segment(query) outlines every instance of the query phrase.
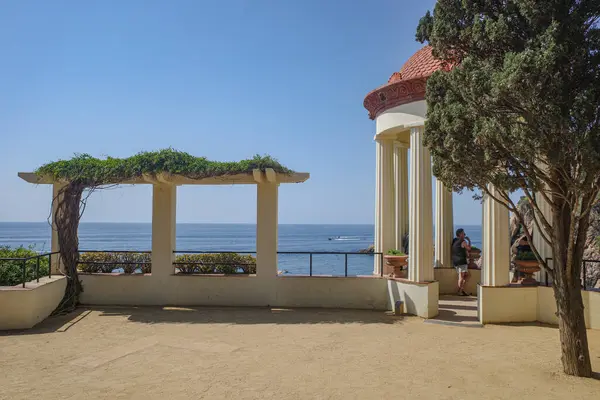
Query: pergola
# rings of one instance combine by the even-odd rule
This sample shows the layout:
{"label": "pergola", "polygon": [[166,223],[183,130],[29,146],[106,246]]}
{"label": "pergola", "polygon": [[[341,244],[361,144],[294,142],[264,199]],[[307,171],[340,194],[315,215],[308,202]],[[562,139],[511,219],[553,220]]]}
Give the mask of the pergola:
{"label": "pergola", "polygon": [[[152,243],[151,248],[152,258],[152,276],[158,278],[172,275],[174,271],[173,264],[176,241],[176,190],[179,185],[224,185],[255,184],[257,188],[256,247],[257,269],[257,277],[275,277],[277,273],[278,211],[278,188],[281,183],[300,183],[306,181],[309,177],[309,173],[277,173],[272,167],[264,169],[255,169],[250,173],[215,176],[199,179],[192,179],[185,176],[166,173],[152,174],[145,174],[134,179],[107,183],[108,184],[151,184],[153,188],[152,213]],[[48,184],[53,185],[53,199],[60,194],[60,189],[67,183],[47,176],[40,176],[31,172],[20,172],[18,176],[29,183],[36,184]],[[52,252],[59,252],[58,233],[53,228],[51,243]],[[60,262],[54,262],[53,266],[58,266]]]}

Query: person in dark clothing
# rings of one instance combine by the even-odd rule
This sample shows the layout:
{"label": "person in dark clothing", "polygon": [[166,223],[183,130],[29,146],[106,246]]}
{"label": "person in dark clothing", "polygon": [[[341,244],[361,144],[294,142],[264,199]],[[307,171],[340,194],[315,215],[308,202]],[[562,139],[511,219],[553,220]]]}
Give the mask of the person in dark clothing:
{"label": "person in dark clothing", "polygon": [[466,293],[464,289],[465,285],[468,280],[470,275],[468,269],[467,253],[471,248],[471,241],[466,235],[463,228],[456,230],[456,236],[453,240],[452,245],[452,262],[458,273],[458,294],[462,296],[469,296],[470,294]]}

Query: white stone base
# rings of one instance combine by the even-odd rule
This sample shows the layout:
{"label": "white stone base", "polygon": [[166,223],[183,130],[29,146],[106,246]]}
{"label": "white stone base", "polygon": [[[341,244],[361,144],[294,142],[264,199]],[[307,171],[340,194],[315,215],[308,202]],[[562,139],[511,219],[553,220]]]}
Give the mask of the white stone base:
{"label": "white stone base", "polygon": [[432,318],[438,315],[439,287],[439,283],[435,281],[434,282],[422,283],[414,282],[403,279],[398,279],[390,278],[388,281],[388,291],[390,308],[392,308],[398,299],[404,303],[404,312],[411,315],[415,315],[424,318]]}
{"label": "white stone base", "polygon": [[[513,285],[515,286],[493,287],[479,286],[479,319],[482,324],[499,323],[532,322],[539,322],[557,325],[556,304],[552,287],[528,287]],[[600,292],[592,291],[582,291],[585,321],[587,329],[600,329]]]}

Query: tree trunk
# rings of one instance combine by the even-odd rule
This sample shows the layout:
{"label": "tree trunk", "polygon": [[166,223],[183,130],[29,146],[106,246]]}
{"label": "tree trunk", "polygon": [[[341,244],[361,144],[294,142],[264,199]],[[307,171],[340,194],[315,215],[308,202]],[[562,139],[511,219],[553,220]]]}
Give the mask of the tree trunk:
{"label": "tree trunk", "polygon": [[584,309],[581,291],[581,282],[580,278],[586,232],[589,224],[589,218],[581,218],[577,211],[572,209],[564,202],[559,209],[553,211],[553,232],[554,236],[553,249],[553,265],[554,275],[553,285],[557,308],[561,346],[563,370],[566,374],[582,377],[591,377],[592,373],[584,315]]}
{"label": "tree trunk", "polygon": [[557,306],[562,356],[561,359],[564,372],[569,375],[584,377],[591,377],[592,373],[584,315],[584,308],[580,289],[574,290],[564,287],[559,282],[563,280],[554,281],[554,292]]}

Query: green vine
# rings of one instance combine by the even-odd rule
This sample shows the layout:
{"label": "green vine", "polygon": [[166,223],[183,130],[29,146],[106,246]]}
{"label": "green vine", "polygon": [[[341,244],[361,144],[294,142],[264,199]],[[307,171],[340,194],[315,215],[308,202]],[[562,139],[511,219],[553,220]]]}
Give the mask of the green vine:
{"label": "green vine", "polygon": [[34,171],[38,176],[51,178],[65,183],[53,200],[53,211],[52,220],[56,227],[60,252],[61,271],[67,279],[67,284],[63,298],[58,307],[54,310],[54,314],[60,314],[72,311],[79,304],[79,297],[83,289],[78,276],[79,245],[77,232],[80,218],[84,210],[87,198],[95,189],[112,184],[117,184],[147,175],[157,175],[163,173],[182,176],[192,179],[199,179],[247,173],[252,173],[254,169],[272,168],[275,172],[289,174],[293,172],[269,156],[255,156],[254,158],[237,162],[218,162],[195,156],[169,148],[152,152],[142,152],[127,158],[113,158],[99,159],[86,154],[77,155],[69,160],[62,160],[46,164]]}
{"label": "green vine", "polygon": [[256,169],[272,168],[275,172],[289,174],[294,172],[280,164],[276,159],[269,156],[257,156],[253,158],[236,162],[221,162],[208,160],[204,157],[196,157],[187,153],[168,148],[158,151],[142,152],[127,158],[118,158],[108,157],[104,159],[95,158],[87,154],[79,154],[69,160],[61,160],[43,165],[34,172],[40,176],[48,176],[54,179],[75,182],[91,187],[117,183],[140,177],[144,174],[153,174],[168,173],[194,179],[249,173]]}

